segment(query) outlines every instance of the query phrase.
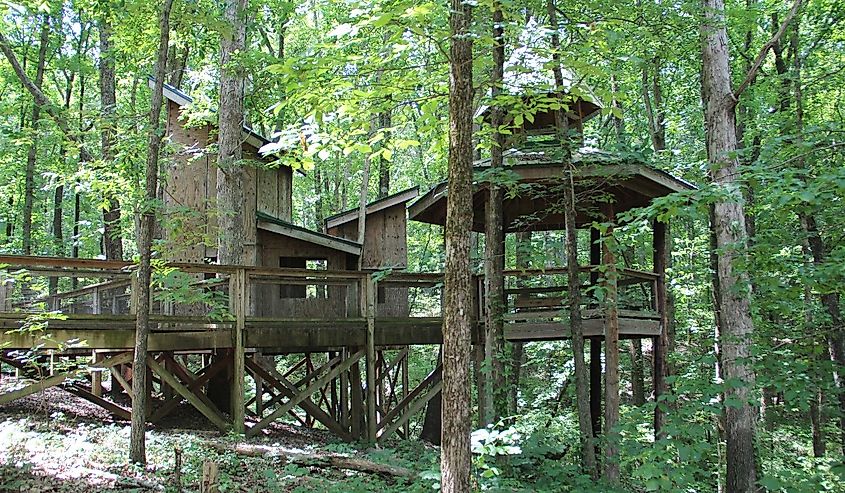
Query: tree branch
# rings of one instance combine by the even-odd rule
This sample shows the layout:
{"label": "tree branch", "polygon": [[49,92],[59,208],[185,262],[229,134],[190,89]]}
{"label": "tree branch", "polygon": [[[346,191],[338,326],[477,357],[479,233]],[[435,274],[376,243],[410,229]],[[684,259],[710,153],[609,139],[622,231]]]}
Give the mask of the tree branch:
{"label": "tree branch", "polygon": [[791,9],[778,30],[774,35],[761,49],[743,81],[734,92],[734,100],[737,101],[741,95],[753,82],[768,52],[783,36],[790,23],[797,13],[801,6],[802,0],[795,0]]}
{"label": "tree branch", "polygon": [[72,132],[67,121],[52,102],[36,84],[29,78],[19,62],[10,45],[8,38],[0,31],[0,49],[6,57],[24,87],[33,97],[36,105],[40,106],[47,112],[67,138],[80,146],[80,158],[84,161],[93,161],[93,158],[80,141],[77,135]]}

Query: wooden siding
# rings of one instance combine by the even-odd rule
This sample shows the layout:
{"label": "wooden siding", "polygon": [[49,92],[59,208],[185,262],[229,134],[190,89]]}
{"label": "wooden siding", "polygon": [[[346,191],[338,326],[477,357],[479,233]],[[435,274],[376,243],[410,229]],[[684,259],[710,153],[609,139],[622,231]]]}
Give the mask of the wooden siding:
{"label": "wooden siding", "polygon": [[[390,268],[401,270],[407,268],[407,219],[405,202],[393,206],[367,215],[365,225],[365,240],[363,246],[363,268],[367,270],[380,270]],[[379,288],[377,295],[377,317],[407,317],[409,312],[408,288],[404,287]],[[356,241],[358,233],[358,221],[354,220],[327,230],[329,234]]]}
{"label": "wooden siding", "polygon": [[[306,318],[319,319],[340,318],[357,315],[357,305],[353,291],[344,286],[315,286],[310,290],[317,291],[319,297],[293,298],[282,298],[280,284],[262,284],[255,289],[254,295],[256,299],[255,307],[257,316],[265,317]],[[260,264],[267,267],[280,267],[280,258],[322,259],[326,261],[326,270],[345,270],[353,260],[348,254],[300,240],[265,231],[258,230]]]}
{"label": "wooden siding", "polygon": [[[217,215],[215,206],[217,179],[216,154],[204,152],[216,136],[210,124],[188,128],[180,120],[180,107],[172,101],[168,101],[166,130],[174,150],[173,157],[162,182],[162,196],[170,223],[178,225],[178,229],[167,235],[167,258],[172,261],[193,263],[202,262],[205,257],[216,257],[216,237]],[[254,225],[256,221],[255,214],[260,211],[285,220],[290,220],[292,208],[292,170],[288,167],[267,168],[255,165],[263,161],[270,161],[259,156],[258,149],[247,143],[243,143],[243,155],[247,171],[245,189],[247,197],[247,206],[244,211],[246,223]]]}

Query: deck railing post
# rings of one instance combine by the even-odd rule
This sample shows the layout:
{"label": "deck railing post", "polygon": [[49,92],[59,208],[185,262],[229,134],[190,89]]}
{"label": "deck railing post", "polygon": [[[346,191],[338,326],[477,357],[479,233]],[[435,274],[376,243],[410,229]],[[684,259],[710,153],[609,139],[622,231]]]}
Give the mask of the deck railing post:
{"label": "deck railing post", "polygon": [[231,393],[233,432],[240,434],[244,434],[244,416],[245,412],[244,405],[244,381],[245,377],[244,348],[244,338],[245,320],[249,303],[249,283],[247,270],[241,268],[232,273],[230,279],[230,302],[235,320],[235,326],[233,332],[233,383]]}
{"label": "deck railing post", "polygon": [[376,414],[376,393],[375,356],[375,338],[374,334],[375,324],[375,302],[376,284],[371,274],[367,274],[363,284],[366,303],[367,336],[366,337],[366,367],[367,389],[366,401],[367,413],[367,441],[375,444],[376,438],[377,427]]}

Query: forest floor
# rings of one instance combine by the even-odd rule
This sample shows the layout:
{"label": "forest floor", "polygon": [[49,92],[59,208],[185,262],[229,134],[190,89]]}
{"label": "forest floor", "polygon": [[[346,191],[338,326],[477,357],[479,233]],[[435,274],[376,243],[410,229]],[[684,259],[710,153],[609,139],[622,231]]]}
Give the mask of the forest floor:
{"label": "forest floor", "polygon": [[[219,466],[219,491],[258,492],[300,492],[431,491],[437,460],[436,449],[420,442],[397,442],[398,448],[371,449],[341,442],[327,432],[279,424],[268,434],[248,442],[274,452],[273,457],[251,457],[232,452],[219,452],[219,447],[234,445],[233,437],[227,437],[210,428],[203,417],[184,408],[180,414],[147,432],[148,467],[142,468],[128,463],[129,422],[115,420],[104,410],[58,389],[49,390],[0,407],[0,492],[33,492],[176,491],[174,480],[175,449],[180,449],[182,458],[181,484],[184,491],[198,491],[204,462],[211,461]],[[421,472],[420,479],[410,481],[388,475],[367,473],[286,460],[285,455],[351,457]]]}

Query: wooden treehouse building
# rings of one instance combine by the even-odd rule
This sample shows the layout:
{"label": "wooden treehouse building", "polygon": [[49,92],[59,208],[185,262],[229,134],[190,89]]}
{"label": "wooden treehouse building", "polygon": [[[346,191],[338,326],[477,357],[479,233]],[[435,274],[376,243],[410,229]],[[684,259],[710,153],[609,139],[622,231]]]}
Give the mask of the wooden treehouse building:
{"label": "wooden treehouse building", "polygon": [[[243,216],[252,227],[248,240],[253,266],[216,265],[216,160],[207,147],[215,138],[212,125],[186,126],[179,109],[191,101],[187,95],[166,86],[168,134],[174,153],[161,192],[169,225],[164,241],[168,265],[156,274],[148,362],[151,423],[160,422],[185,401],[221,430],[244,431],[249,437],[264,432],[283,416],[307,426],[322,426],[344,439],[384,440],[396,434],[408,438],[410,421],[441,389],[440,366],[413,380],[408,369],[409,346],[442,343],[441,296],[443,273],[407,273],[407,219],[444,226],[448,191],[444,182],[419,197],[416,189],[406,190],[369,204],[365,210],[364,243],[358,243],[358,209],[327,218],[324,234],[291,224],[292,169],[266,166],[257,149],[267,142],[244,127],[244,157],[250,161]],[[84,259],[0,256],[0,360],[22,377],[0,395],[0,405],[54,386],[97,404],[123,420],[130,416],[136,277],[133,263]],[[609,317],[617,317],[620,338],[652,338],[657,366],[665,356],[666,299],[665,274],[667,250],[664,224],[654,224],[653,271],[621,269],[613,281],[598,278],[602,258],[598,230],[592,229],[588,265],[582,265],[584,333],[591,339],[593,406],[600,405],[601,347]],[[578,227],[585,229],[659,197],[693,188],[688,183],[639,162],[605,153],[583,151],[572,156]],[[506,153],[509,192],[504,205],[504,232],[561,230],[565,224],[560,206],[566,166],[551,148],[529,144],[527,136],[546,133],[554,115],[545,111],[521,133],[520,149]],[[565,267],[505,271],[505,337],[511,341],[557,340],[569,337],[568,316],[563,310],[566,294]],[[473,201],[473,230],[483,232],[489,162],[479,161]],[[618,309],[611,313],[591,295],[590,286],[599,282],[615,282],[619,295]],[[484,317],[484,277],[477,274],[473,313],[476,322],[473,343],[482,342]],[[596,105],[581,101],[568,116],[575,128],[597,111]],[[302,354],[286,371],[277,370],[272,355]],[[66,359],[60,370],[50,362]]]}

